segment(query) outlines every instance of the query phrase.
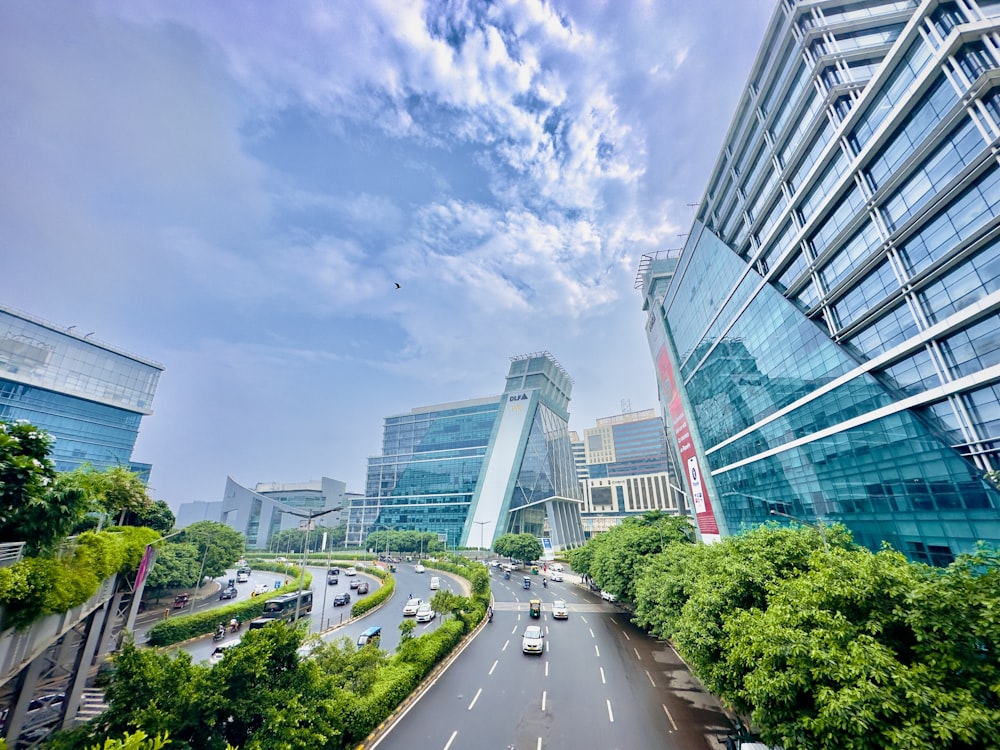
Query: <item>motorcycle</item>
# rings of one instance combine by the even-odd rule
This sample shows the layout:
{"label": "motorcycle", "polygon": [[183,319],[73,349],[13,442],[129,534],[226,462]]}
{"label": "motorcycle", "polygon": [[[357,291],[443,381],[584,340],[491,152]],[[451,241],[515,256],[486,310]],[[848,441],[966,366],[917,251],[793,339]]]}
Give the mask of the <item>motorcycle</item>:
{"label": "motorcycle", "polygon": [[505,571],[504,575],[504,579],[507,580],[509,580],[511,576],[510,577],[510,572],[506,571]]}
{"label": "motorcycle", "polygon": [[493,613],[494,612],[490,611],[487,613],[488,617],[488,622],[491,623],[493,619]]}
{"label": "motorcycle", "polygon": [[220,641],[224,639],[226,632],[225,627],[220,624],[214,632],[213,635],[213,641]]}

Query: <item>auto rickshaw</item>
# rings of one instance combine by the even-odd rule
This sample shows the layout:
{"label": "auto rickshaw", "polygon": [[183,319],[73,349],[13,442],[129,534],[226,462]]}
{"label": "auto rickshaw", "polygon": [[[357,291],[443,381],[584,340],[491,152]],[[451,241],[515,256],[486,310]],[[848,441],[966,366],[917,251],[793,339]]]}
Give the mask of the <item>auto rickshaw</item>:
{"label": "auto rickshaw", "polygon": [[173,608],[179,609],[184,607],[188,604],[190,599],[189,594],[185,593],[181,593],[176,596],[173,604]]}
{"label": "auto rickshaw", "polygon": [[529,614],[531,618],[540,618],[541,612],[541,601],[538,599],[531,599],[529,602]]}
{"label": "auto rickshaw", "polygon": [[522,588],[527,590],[531,588],[531,579],[527,576],[523,576],[522,581]]}
{"label": "auto rickshaw", "polygon": [[391,564],[389,566],[389,572],[391,573],[395,573],[396,571],[396,566]]}
{"label": "auto rickshaw", "polygon": [[539,571],[539,570],[538,566],[533,565],[530,570],[531,574],[536,575],[538,575]]}

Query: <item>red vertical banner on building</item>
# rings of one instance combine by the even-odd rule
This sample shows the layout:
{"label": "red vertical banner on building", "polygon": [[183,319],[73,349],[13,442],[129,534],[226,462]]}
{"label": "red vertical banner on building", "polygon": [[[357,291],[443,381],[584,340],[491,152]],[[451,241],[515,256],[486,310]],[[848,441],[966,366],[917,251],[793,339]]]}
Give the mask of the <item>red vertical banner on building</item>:
{"label": "red vertical banner on building", "polygon": [[661,384],[669,386],[669,400],[668,407],[673,429],[678,445],[682,465],[685,471],[688,489],[699,530],[705,542],[719,541],[720,537],[718,525],[705,484],[702,480],[702,473],[690,433],[690,429],[683,408],[666,345],[662,345],[657,355],[657,368]]}

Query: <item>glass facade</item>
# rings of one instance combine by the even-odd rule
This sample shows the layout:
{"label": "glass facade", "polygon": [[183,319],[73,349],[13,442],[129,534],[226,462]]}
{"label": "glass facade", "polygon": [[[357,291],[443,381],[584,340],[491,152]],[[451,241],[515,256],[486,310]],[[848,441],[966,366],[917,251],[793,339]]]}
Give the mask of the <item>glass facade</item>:
{"label": "glass facade", "polygon": [[504,393],[499,396],[414,409],[410,413],[385,418],[381,455],[369,458],[365,497],[351,502],[347,531],[347,544],[362,546],[369,533],[382,529],[426,531],[444,535],[450,548],[478,545],[507,532],[549,536],[555,549],[582,541],[582,529],[575,503],[578,493],[574,459],[567,423],[572,380],[548,352],[512,358]]}
{"label": "glass facade", "polygon": [[499,397],[412,410],[409,414],[387,417],[384,425],[382,455],[368,458],[365,498],[352,503],[349,517],[347,544],[360,546],[369,532],[381,529],[429,531],[447,535],[448,547],[459,546],[463,528],[486,454],[500,402]]}
{"label": "glass facade", "polygon": [[26,420],[47,431],[55,438],[52,455],[57,471],[69,471],[87,462],[99,469],[121,465],[128,466],[147,480],[151,466],[132,462],[131,457],[142,416],[150,414],[152,402],[162,367],[88,339],[91,334],[80,336],[0,306],[0,418],[9,421]]}
{"label": "glass facade", "polygon": [[690,429],[690,458],[705,467],[700,478],[721,528],[731,533],[774,518],[772,510],[807,520],[842,521],[862,543],[877,549],[883,540],[915,559],[942,565],[980,540],[1000,542],[1000,496],[983,475],[1000,467],[1000,168],[992,144],[1000,134],[999,54],[990,40],[1000,27],[996,4],[863,1],[833,8],[809,2],[783,2],[771,25],[684,250],[668,264],[659,254],[645,258],[636,281],[643,293],[651,351],[658,364],[663,397],[674,392],[662,373],[676,372],[676,409]]}

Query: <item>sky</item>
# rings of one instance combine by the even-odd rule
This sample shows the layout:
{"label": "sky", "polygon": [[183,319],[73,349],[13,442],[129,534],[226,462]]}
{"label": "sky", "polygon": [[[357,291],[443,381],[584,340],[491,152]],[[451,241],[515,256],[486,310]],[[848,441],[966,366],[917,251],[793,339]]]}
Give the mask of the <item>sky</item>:
{"label": "sky", "polygon": [[660,409],[635,277],[641,254],[682,247],[775,5],[774,0],[302,0],[282,4],[257,0],[57,0],[0,4],[0,304],[164,365],[150,416],[145,415],[132,459],[153,464],[149,494],[170,504],[221,499],[228,475],[245,486],[333,477],[362,494],[368,457],[380,454],[383,419],[417,407],[501,394],[511,356],[548,350],[574,379],[569,427],[579,432],[625,410]]}

